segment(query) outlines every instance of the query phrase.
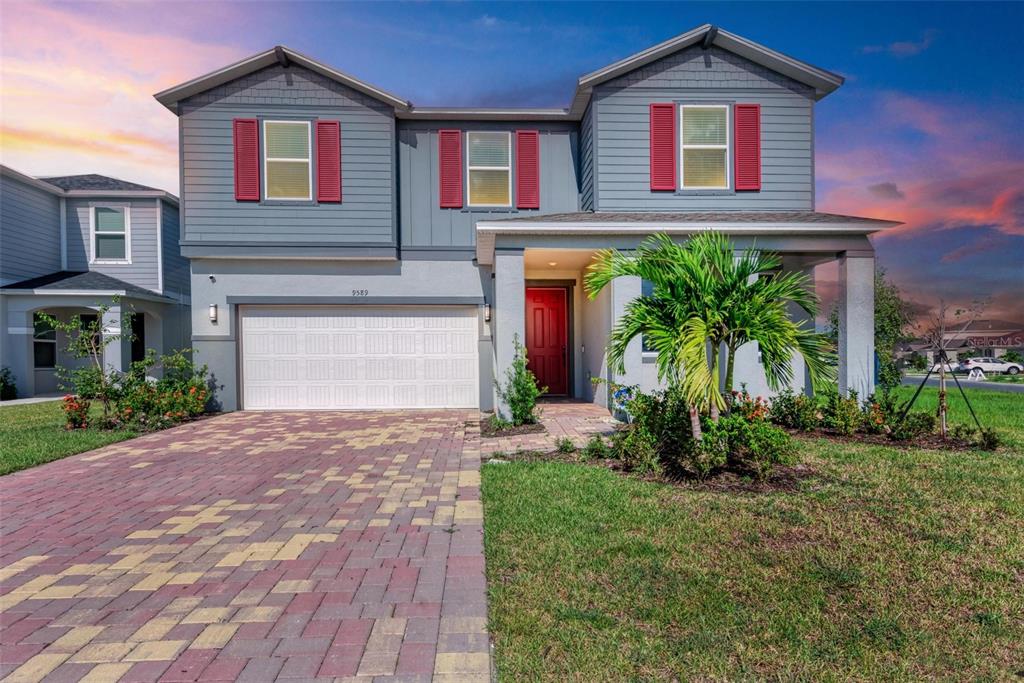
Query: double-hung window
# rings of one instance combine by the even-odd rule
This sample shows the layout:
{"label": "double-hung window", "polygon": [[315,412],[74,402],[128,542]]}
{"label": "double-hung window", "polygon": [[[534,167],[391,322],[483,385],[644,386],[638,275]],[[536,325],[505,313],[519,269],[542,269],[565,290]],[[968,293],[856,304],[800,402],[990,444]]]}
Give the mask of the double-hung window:
{"label": "double-hung window", "polygon": [[468,132],[467,137],[467,167],[468,205],[473,206],[485,206],[508,207],[512,204],[511,175],[511,132]]}
{"label": "double-hung window", "polygon": [[92,250],[92,263],[131,263],[130,234],[130,208],[125,206],[92,206],[90,215]]}
{"label": "double-hung window", "polygon": [[53,325],[36,313],[33,319],[33,345],[34,367],[38,369],[55,369],[57,345],[56,331]]}
{"label": "double-hung window", "polygon": [[681,123],[680,158],[681,189],[726,189],[730,188],[729,149],[731,143],[729,131],[729,105],[681,105],[680,110]]}
{"label": "double-hung window", "polygon": [[302,201],[312,200],[311,126],[309,121],[276,121],[264,120],[264,158],[265,200]]}

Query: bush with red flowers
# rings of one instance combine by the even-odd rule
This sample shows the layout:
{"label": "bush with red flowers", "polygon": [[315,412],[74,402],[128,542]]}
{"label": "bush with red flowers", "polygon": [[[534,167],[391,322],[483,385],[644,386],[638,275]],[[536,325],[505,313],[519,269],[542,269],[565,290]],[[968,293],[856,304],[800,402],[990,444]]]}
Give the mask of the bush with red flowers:
{"label": "bush with red flowers", "polygon": [[63,397],[62,406],[66,420],[66,429],[70,430],[77,429],[86,429],[89,424],[89,420],[88,415],[91,403],[89,400],[83,399],[73,395],[67,395]]}

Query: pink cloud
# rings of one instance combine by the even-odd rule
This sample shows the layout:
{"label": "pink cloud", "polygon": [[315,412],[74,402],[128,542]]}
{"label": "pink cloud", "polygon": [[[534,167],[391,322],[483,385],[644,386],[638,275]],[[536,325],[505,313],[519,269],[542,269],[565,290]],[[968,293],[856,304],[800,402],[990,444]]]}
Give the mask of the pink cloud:
{"label": "pink cloud", "polygon": [[938,35],[937,31],[933,29],[928,29],[919,40],[896,41],[883,45],[869,45],[862,48],[862,52],[866,54],[885,53],[898,57],[903,57],[914,56],[928,49],[934,42]]}

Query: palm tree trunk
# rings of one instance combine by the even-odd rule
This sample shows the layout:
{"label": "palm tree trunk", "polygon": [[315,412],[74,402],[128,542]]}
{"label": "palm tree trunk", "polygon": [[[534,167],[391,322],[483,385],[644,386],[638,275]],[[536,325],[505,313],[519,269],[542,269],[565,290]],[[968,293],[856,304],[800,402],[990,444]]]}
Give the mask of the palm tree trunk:
{"label": "palm tree trunk", "polygon": [[694,439],[699,443],[702,439],[702,431],[699,413],[696,407],[692,403],[689,407],[689,411],[691,426],[691,431]]}
{"label": "palm tree trunk", "polygon": [[733,390],[734,374],[734,365],[736,350],[735,346],[729,345],[728,347],[725,386],[725,390],[727,397],[730,396]]}

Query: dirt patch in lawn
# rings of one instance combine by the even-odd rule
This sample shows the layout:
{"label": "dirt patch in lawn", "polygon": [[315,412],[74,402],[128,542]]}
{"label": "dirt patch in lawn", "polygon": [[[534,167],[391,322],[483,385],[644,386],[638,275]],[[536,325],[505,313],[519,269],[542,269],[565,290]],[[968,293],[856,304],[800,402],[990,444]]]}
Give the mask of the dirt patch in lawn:
{"label": "dirt patch in lawn", "polygon": [[490,418],[486,418],[479,421],[480,435],[484,438],[493,438],[538,433],[545,433],[546,430],[542,423],[525,424],[516,426],[512,425],[495,425]]}

